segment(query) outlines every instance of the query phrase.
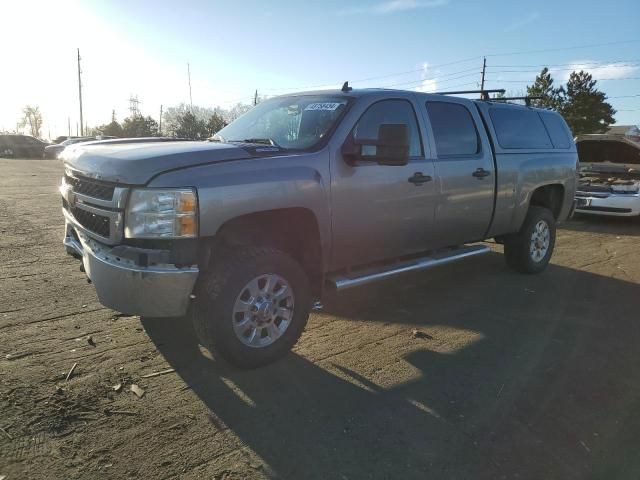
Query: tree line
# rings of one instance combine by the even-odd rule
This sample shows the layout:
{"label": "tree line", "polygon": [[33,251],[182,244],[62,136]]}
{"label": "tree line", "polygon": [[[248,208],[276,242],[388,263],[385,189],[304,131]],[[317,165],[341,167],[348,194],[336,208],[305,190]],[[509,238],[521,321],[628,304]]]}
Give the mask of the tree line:
{"label": "tree line", "polygon": [[169,108],[162,114],[162,129],[158,122],[150,116],[144,116],[140,114],[134,114],[124,119],[121,123],[117,121],[113,111],[110,123],[90,129],[88,135],[100,135],[121,137],[125,138],[140,137],[166,136],[196,140],[203,140],[209,138],[251,108],[251,106],[239,103],[230,109],[223,109],[219,107],[211,108],[188,105],[182,102],[179,106]]}
{"label": "tree line", "polygon": [[[610,124],[615,123],[615,110],[607,101],[606,94],[597,88],[597,82],[589,73],[582,70],[572,72],[565,85],[557,86],[548,68],[544,67],[536,77],[532,85],[526,86],[527,96],[541,96],[542,99],[530,101],[533,106],[552,109],[561,113],[567,122],[574,135],[605,132]],[[150,116],[132,114],[120,123],[116,119],[114,111],[110,123],[88,129],[87,136],[101,135],[120,137],[141,137],[166,136],[198,140],[209,138],[252,107],[246,104],[239,103],[230,109],[199,107],[182,103],[178,106],[168,108],[162,116],[162,129],[157,121]],[[19,126],[28,127],[33,137],[40,137],[42,122],[42,114],[37,106],[28,105],[23,110],[23,117]],[[256,98],[257,103],[262,99]]]}

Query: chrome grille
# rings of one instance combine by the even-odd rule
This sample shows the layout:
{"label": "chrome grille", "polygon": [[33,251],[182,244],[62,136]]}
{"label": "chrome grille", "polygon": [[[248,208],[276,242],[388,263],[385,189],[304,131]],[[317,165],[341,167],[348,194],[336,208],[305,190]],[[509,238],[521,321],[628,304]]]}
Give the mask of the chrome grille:
{"label": "chrome grille", "polygon": [[63,208],[69,212],[78,222],[82,226],[86,229],[102,237],[109,238],[110,234],[110,220],[108,217],[93,213],[90,212],[77,207],[71,207],[65,199],[63,199]]}
{"label": "chrome grille", "polygon": [[65,217],[79,230],[99,241],[109,245],[114,245],[120,243],[123,237],[123,226],[124,210],[128,189],[114,184],[85,177],[67,168],[64,176],[62,185],[60,189],[63,199],[63,209]]}
{"label": "chrome grille", "polygon": [[112,200],[115,188],[114,186],[98,182],[81,177],[75,177],[65,174],[65,181],[72,186],[74,192],[103,200]]}

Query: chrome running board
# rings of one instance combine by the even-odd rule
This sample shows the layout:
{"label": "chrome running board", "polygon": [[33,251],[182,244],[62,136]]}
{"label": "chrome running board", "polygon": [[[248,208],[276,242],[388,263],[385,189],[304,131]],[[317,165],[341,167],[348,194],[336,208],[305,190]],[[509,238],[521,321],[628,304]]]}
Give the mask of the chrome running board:
{"label": "chrome running board", "polygon": [[390,265],[386,265],[377,269],[368,269],[358,272],[351,272],[351,274],[338,274],[328,277],[328,281],[331,286],[338,291],[371,283],[398,275],[403,273],[428,269],[478,255],[485,254],[491,252],[490,248],[484,245],[473,245],[437,252],[430,256],[422,257],[404,261]]}

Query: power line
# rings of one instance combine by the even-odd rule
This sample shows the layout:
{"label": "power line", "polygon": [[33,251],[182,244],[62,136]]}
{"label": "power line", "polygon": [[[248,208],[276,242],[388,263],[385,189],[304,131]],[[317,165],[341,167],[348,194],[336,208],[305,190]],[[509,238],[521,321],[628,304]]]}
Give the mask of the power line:
{"label": "power line", "polygon": [[[607,81],[630,80],[640,80],[640,77],[619,77],[615,78],[600,78],[594,79],[597,81]],[[532,83],[532,81],[530,80],[494,80],[494,82],[511,83]],[[494,72],[492,73],[496,73],[498,72]]]}
{"label": "power line", "polygon": [[540,53],[545,53],[550,52],[572,50],[576,49],[595,48],[616,45],[640,42],[640,39],[631,39],[633,40],[628,40],[586,45],[545,49],[523,51],[519,51],[507,53],[500,53],[488,54],[484,56],[490,57],[505,56],[518,55]]}
{"label": "power line", "polygon": [[640,59],[635,59],[633,60],[617,60],[593,61],[577,62],[557,64],[553,64],[545,63],[547,64],[525,65],[520,64],[518,65],[491,65],[490,68],[524,68],[547,67],[575,66],[578,65],[593,65],[612,66],[616,66],[620,63],[620,66],[636,66]]}
{"label": "power line", "polygon": [[[566,47],[486,54],[485,57],[493,57],[519,55],[573,50],[589,48],[595,48],[640,42],[640,38],[620,41]],[[537,65],[503,65],[487,66],[487,68],[523,68],[569,66],[598,65],[594,68],[612,67],[612,64],[637,62],[637,60],[617,61],[609,62],[609,65],[603,65],[604,62],[583,62],[578,65],[576,63]],[[446,73],[436,77],[397,83],[383,86],[382,88],[405,85],[418,84],[427,81],[437,81],[441,83],[459,78],[465,78],[461,76],[442,80],[442,78],[453,76],[459,73],[464,73],[475,70],[475,67],[457,72]],[[359,83],[401,76],[425,71],[425,66],[421,68],[352,80],[349,83]],[[261,89],[265,91],[298,91],[312,89],[318,89],[335,85],[339,85],[341,81],[336,82],[328,82],[321,84],[292,87],[274,87]],[[436,65],[427,65],[426,69],[435,69],[470,62],[483,57],[479,55]],[[220,103],[224,104],[230,104],[253,98],[249,95]],[[494,70],[490,73],[538,73],[536,72],[498,71]],[[521,81],[500,81],[514,83]]]}
{"label": "power line", "polygon": [[404,86],[432,81],[437,82],[441,84],[460,79],[470,77],[477,76],[479,72],[477,71],[470,74],[462,75],[455,77],[443,80],[439,77],[427,78],[418,80],[414,80],[410,81],[391,84],[381,86],[381,88],[386,88],[398,86]]}
{"label": "power line", "polygon": [[[425,67],[419,67],[421,68],[377,76],[352,80],[349,80],[349,83],[360,83],[368,81],[394,77],[425,71]],[[284,90],[301,90],[319,88],[341,83],[342,82],[325,82],[327,83],[306,86],[294,87],[278,87],[263,89],[267,91]],[[456,61],[435,65],[427,65],[427,69],[435,69],[462,63],[468,62],[472,60],[478,60],[478,56]],[[473,68],[475,71],[476,67]],[[470,71],[470,69],[465,71]],[[451,74],[457,73],[455,72]]]}

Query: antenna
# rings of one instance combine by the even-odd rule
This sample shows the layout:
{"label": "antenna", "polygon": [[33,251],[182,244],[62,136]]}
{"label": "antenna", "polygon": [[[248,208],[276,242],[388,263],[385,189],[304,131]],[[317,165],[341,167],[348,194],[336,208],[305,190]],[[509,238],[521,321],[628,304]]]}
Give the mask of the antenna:
{"label": "antenna", "polygon": [[348,81],[345,81],[341,89],[341,91],[346,93],[352,91],[352,87],[349,86]]}

